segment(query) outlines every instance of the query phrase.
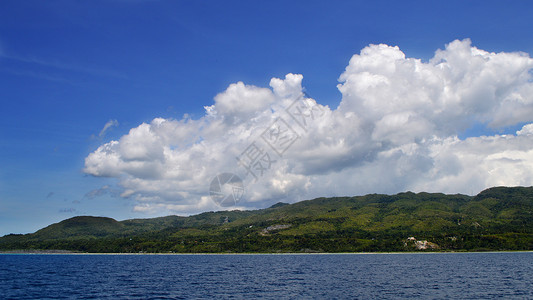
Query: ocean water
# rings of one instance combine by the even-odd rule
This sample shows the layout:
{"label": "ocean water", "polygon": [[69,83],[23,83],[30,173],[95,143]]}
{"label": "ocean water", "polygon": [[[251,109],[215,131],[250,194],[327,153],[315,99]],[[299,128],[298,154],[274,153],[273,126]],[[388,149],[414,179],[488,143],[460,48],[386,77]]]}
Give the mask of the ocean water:
{"label": "ocean water", "polygon": [[277,299],[392,299],[412,298],[433,299],[476,299],[499,298],[533,299],[533,253],[448,253],[426,254],[321,254],[285,255],[52,255],[0,254],[0,299],[158,299],[252,299],[256,298]]}

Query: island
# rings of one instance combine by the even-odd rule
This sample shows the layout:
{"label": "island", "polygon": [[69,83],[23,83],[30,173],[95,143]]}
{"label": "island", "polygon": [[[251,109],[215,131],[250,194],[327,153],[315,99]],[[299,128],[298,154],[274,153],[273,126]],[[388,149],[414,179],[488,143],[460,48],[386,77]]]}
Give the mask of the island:
{"label": "island", "polygon": [[10,234],[0,238],[0,252],[89,253],[318,253],[370,252],[457,251],[492,251],[533,250],[533,187],[493,187],[474,195],[405,192],[394,195],[374,194],[350,197],[319,198],[290,204],[278,203],[266,209],[243,211],[234,210],[203,213],[186,217],[180,216],[170,216],[147,219],[135,219],[120,221],[105,217],[77,216],[46,227],[32,234]]}

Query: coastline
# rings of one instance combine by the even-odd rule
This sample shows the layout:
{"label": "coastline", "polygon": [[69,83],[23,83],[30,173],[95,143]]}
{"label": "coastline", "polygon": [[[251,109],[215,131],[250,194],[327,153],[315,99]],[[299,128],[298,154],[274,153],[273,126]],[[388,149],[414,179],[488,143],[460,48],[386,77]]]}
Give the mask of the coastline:
{"label": "coastline", "polygon": [[77,252],[62,250],[39,250],[33,251],[16,250],[12,251],[0,251],[0,255],[130,255],[141,256],[146,255],[150,256],[157,255],[167,255],[171,256],[178,255],[251,255],[377,255],[415,254],[472,254],[495,253],[533,253],[533,250],[520,250],[512,251],[514,250],[496,251],[444,251],[410,252],[345,252],[333,253],[327,252],[305,253],[289,252],[281,253],[275,252],[253,253],[173,253],[99,253]]}

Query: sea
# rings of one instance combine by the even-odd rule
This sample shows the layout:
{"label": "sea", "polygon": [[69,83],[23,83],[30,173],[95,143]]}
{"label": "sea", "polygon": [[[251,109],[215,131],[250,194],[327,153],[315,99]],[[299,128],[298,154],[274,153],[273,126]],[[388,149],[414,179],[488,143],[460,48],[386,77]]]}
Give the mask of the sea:
{"label": "sea", "polygon": [[499,252],[495,253],[423,253],[389,254],[278,254],[240,255],[92,255],[64,254],[0,254],[0,299],[259,299],[403,299],[408,298],[431,299],[533,299],[533,252]]}

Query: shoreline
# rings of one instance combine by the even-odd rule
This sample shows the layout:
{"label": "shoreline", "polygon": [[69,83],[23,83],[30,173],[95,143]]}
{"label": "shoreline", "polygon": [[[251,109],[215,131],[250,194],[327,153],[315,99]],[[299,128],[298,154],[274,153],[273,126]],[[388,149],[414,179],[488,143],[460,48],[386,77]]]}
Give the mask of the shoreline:
{"label": "shoreline", "polygon": [[523,250],[487,251],[455,251],[427,252],[347,252],[331,253],[327,252],[307,253],[290,252],[282,253],[273,252],[251,253],[98,253],[78,252],[74,252],[63,250],[39,250],[33,251],[15,250],[13,251],[0,251],[0,255],[139,255],[137,256],[146,255],[166,255],[170,256],[177,255],[370,255],[407,254],[472,254],[495,253],[533,253],[533,250]]}

